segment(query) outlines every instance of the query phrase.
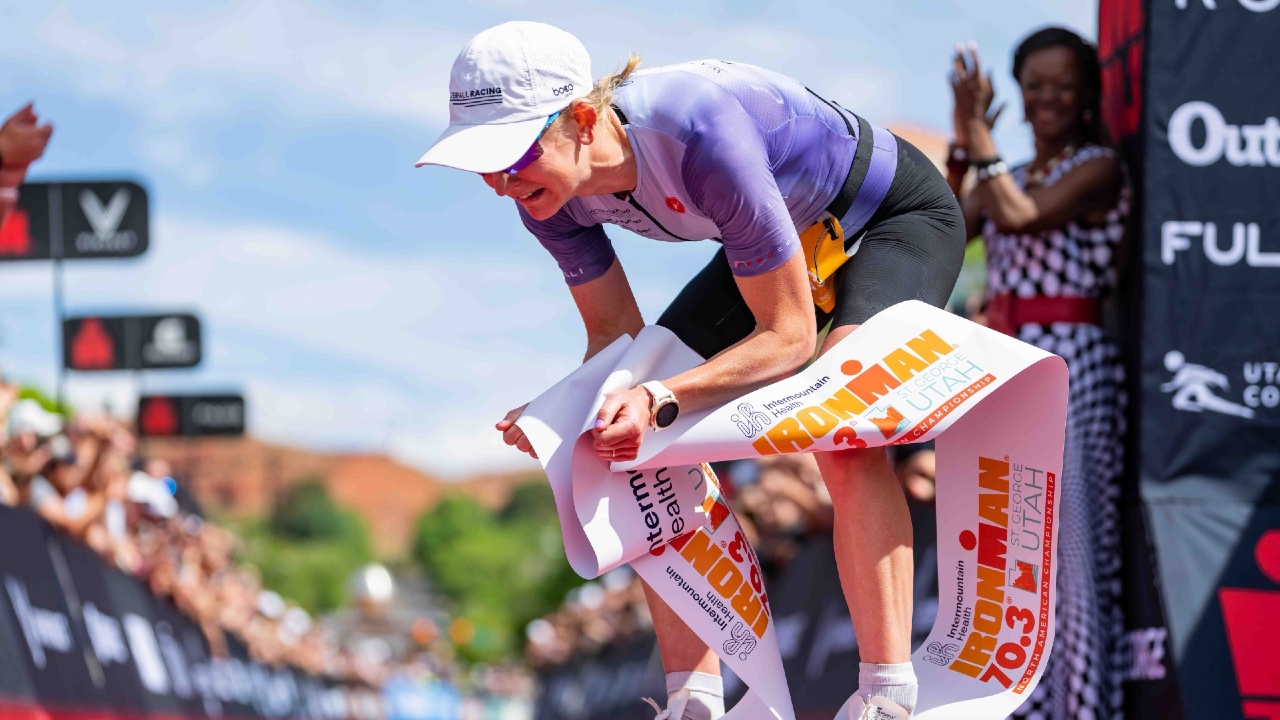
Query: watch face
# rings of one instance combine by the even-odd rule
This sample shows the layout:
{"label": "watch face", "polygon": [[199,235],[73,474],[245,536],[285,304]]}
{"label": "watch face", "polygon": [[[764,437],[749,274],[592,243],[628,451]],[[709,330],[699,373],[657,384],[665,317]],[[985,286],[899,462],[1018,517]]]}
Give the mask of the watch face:
{"label": "watch face", "polygon": [[668,403],[659,408],[655,417],[655,424],[660,428],[665,428],[670,426],[677,418],[679,411],[677,403]]}

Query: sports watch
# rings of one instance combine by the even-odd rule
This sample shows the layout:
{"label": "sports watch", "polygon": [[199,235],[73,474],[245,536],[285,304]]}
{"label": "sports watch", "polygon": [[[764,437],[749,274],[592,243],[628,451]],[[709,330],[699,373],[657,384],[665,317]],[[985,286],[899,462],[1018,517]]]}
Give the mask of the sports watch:
{"label": "sports watch", "polygon": [[639,385],[648,391],[652,398],[650,409],[650,427],[656,431],[664,429],[673,424],[679,415],[679,404],[673,393],[661,383],[657,381],[650,381]]}

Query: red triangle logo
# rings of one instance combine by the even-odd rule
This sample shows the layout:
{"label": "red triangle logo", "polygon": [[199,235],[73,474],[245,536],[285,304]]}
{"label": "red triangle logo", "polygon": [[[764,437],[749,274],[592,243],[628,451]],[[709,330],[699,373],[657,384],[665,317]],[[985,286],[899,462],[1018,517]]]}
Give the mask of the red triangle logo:
{"label": "red triangle logo", "polygon": [[167,397],[153,397],[146,401],[140,413],[139,424],[143,436],[169,436],[178,434],[179,419],[173,404]]}
{"label": "red triangle logo", "polygon": [[30,255],[33,250],[28,214],[23,210],[15,207],[4,219],[0,226],[0,256],[17,257],[24,257]]}
{"label": "red triangle logo", "polygon": [[100,319],[89,318],[82,321],[72,341],[71,348],[71,368],[78,370],[95,370],[112,369],[116,366],[114,342]]}

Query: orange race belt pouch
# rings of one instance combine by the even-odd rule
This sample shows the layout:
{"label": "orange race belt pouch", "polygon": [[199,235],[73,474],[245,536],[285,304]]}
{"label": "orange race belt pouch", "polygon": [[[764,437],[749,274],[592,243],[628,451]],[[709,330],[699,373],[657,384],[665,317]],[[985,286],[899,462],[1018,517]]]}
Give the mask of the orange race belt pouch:
{"label": "orange race belt pouch", "polygon": [[847,244],[839,220],[829,213],[824,213],[820,219],[799,235],[805,258],[814,305],[825,312],[831,312],[834,308],[837,288],[835,275],[836,271],[856,253],[861,242],[861,234],[851,244]]}

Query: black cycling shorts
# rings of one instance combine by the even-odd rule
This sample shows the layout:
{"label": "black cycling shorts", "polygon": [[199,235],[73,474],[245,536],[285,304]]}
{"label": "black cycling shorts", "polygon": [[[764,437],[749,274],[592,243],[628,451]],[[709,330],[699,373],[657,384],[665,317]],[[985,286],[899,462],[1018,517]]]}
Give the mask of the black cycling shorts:
{"label": "black cycling shorts", "polygon": [[[836,273],[836,304],[831,314],[815,309],[818,331],[831,322],[833,327],[861,324],[879,311],[906,300],[915,299],[943,308],[959,275],[966,244],[964,220],[957,200],[936,167],[915,147],[898,137],[898,160],[894,179],[880,207],[867,224],[860,248]],[[704,269],[690,280],[659,318],[658,324],[673,331],[686,345],[707,359],[747,337],[755,328],[755,319],[739,292],[722,248]]]}

